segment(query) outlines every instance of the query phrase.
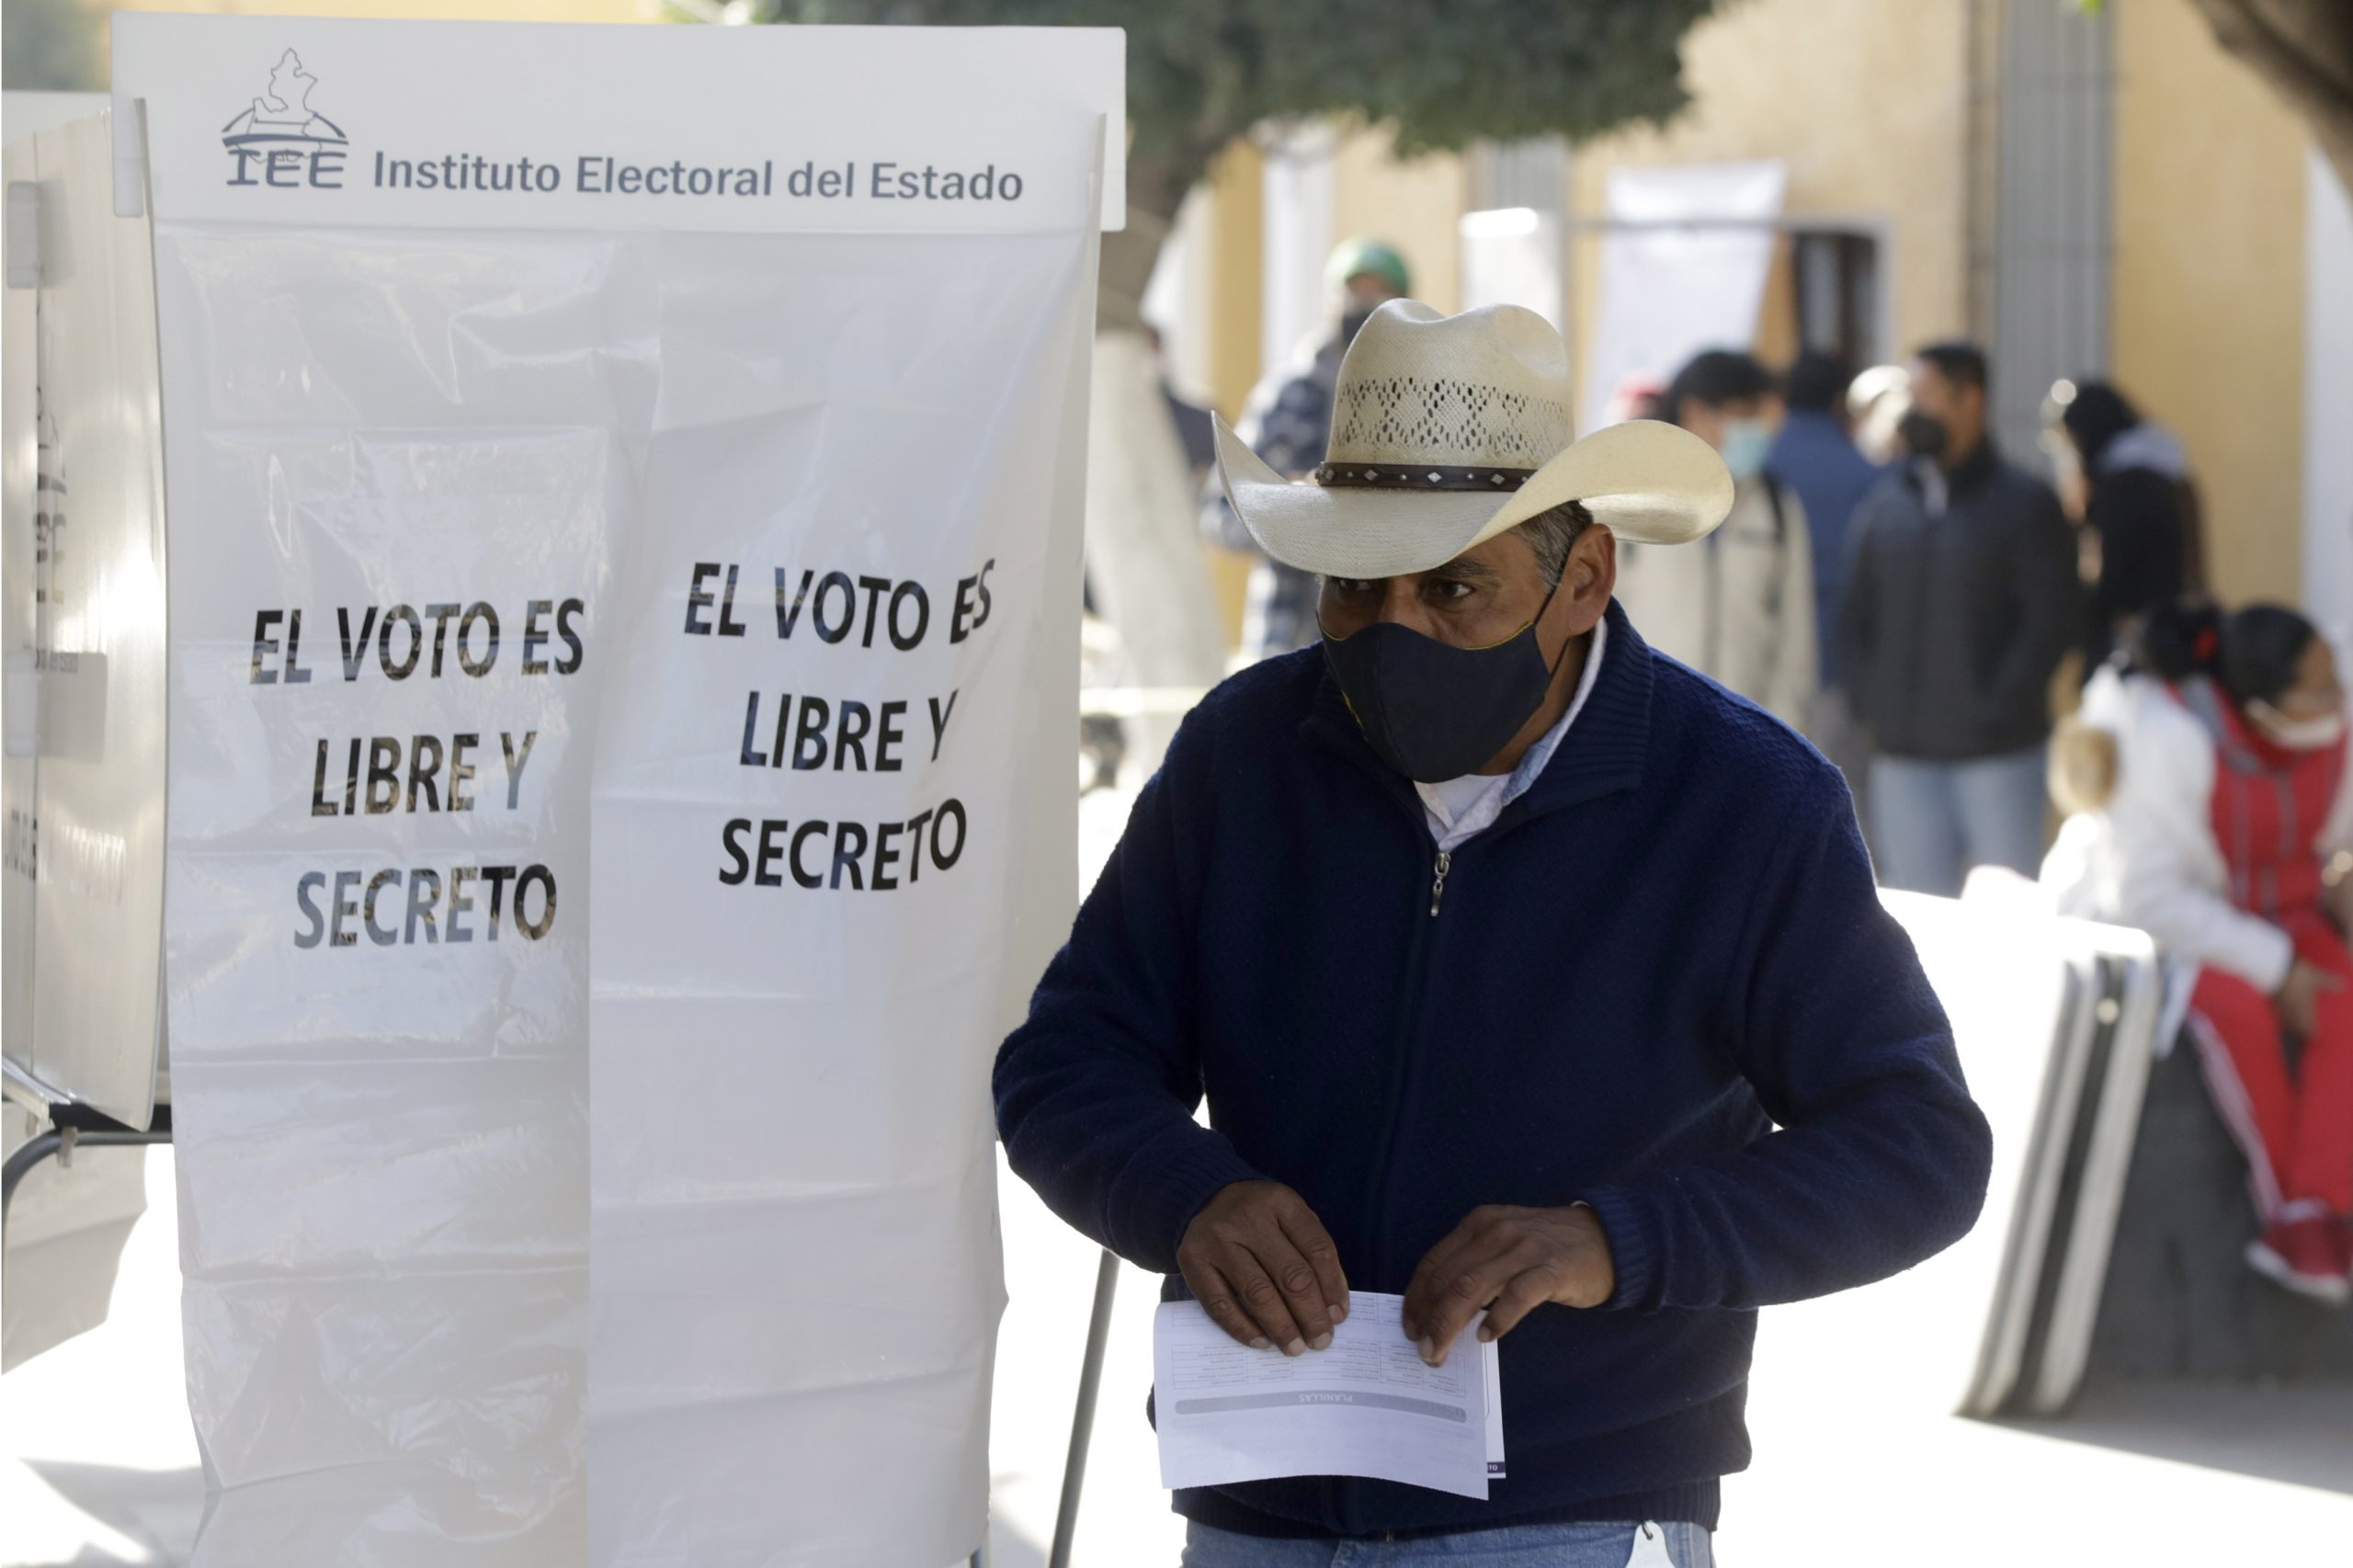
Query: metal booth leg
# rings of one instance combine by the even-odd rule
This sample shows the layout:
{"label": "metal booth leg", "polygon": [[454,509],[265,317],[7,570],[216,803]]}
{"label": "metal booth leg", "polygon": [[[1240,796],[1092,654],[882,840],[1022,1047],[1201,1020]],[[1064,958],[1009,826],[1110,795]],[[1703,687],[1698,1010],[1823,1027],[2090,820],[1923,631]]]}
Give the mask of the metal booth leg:
{"label": "metal booth leg", "polygon": [[72,1147],[107,1147],[146,1146],[171,1142],[171,1132],[167,1126],[152,1131],[124,1130],[83,1131],[74,1127],[44,1132],[28,1140],[7,1158],[4,1172],[0,1172],[0,1218],[4,1218],[8,1203],[25,1176],[45,1160]]}
{"label": "metal booth leg", "polygon": [[1083,1359],[1063,1480],[1048,1568],[1068,1568],[1082,1493],[1105,1348],[1118,1278],[1119,1258],[1107,1249],[1100,1253],[1092,1311]]}

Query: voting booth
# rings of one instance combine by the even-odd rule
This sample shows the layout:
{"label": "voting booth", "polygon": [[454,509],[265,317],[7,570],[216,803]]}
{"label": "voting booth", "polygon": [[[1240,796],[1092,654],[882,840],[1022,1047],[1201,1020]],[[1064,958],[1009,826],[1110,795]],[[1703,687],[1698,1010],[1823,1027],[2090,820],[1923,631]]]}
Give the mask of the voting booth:
{"label": "voting booth", "polygon": [[[43,417],[118,421],[119,465],[70,482],[140,525],[136,559],[78,593],[76,632],[23,641],[105,678],[41,706],[63,769],[90,748],[124,800],[101,826],[40,825],[122,929],[97,983],[40,983],[30,1005],[141,1014],[103,1031],[142,1048],[98,1092],[126,1117],[149,1115],[165,1045],[179,1182],[188,1390],[210,1493],[199,1562],[947,1564],[981,1544],[994,1332],[1002,1303],[987,1070],[1073,908],[1079,539],[1097,234],[1122,214],[1123,45],[1118,31],[552,27],[138,16],[116,21],[111,113],[40,143],[39,221],[105,269],[122,365],[85,376]],[[10,878],[10,917],[51,881]],[[20,755],[10,730],[11,869]]]}
{"label": "voting booth", "polygon": [[20,97],[9,97],[6,318],[5,531],[0,531],[0,722],[6,839],[0,861],[0,1143],[6,1158],[0,1187],[0,1367],[9,1367],[104,1320],[120,1247],[145,1205],[142,1143],[167,1136],[168,1111],[159,981],[165,765],[165,549],[152,267],[145,225],[115,221],[107,196],[110,151],[101,98],[40,105],[61,122],[18,136]]}

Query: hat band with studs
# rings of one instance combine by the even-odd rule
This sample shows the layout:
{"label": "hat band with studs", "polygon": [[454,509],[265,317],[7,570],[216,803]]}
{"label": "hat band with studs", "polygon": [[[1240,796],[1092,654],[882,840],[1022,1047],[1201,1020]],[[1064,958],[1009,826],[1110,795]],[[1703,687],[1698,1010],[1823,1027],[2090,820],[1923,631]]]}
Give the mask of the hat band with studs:
{"label": "hat band with studs", "polygon": [[1327,463],[1313,472],[1314,480],[1321,486],[1503,493],[1520,489],[1537,471],[1525,468],[1415,464]]}

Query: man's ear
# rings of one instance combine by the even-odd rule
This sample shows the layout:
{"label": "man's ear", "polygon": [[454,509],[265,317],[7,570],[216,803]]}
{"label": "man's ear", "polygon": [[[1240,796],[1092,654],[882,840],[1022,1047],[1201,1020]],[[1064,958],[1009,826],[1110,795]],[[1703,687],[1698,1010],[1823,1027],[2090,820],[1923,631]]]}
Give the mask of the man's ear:
{"label": "man's ear", "polygon": [[1597,523],[1588,525],[1573,543],[1563,571],[1559,597],[1567,602],[1570,634],[1583,637],[1602,619],[1614,590],[1616,568],[1615,537],[1607,527]]}

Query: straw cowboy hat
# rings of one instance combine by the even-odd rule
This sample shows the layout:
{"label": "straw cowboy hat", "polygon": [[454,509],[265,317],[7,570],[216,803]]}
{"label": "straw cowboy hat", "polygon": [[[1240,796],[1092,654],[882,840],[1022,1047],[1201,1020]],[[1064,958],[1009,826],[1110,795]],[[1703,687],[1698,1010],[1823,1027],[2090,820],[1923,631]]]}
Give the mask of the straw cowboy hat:
{"label": "straw cowboy hat", "polygon": [[1572,442],[1568,360],[1560,335],[1538,313],[1506,304],[1447,316],[1408,299],[1381,305],[1358,334],[1337,373],[1327,460],[1304,482],[1291,482],[1265,463],[1221,419],[1215,426],[1217,459],[1226,494],[1255,540],[1276,561],[1327,575],[1374,579],[1429,570],[1546,510],[1575,499],[1621,540],[1682,544],[1703,537],[1722,522],[1734,497],[1730,472],[1710,444],[1676,426],[1644,420],[1614,425]]}

